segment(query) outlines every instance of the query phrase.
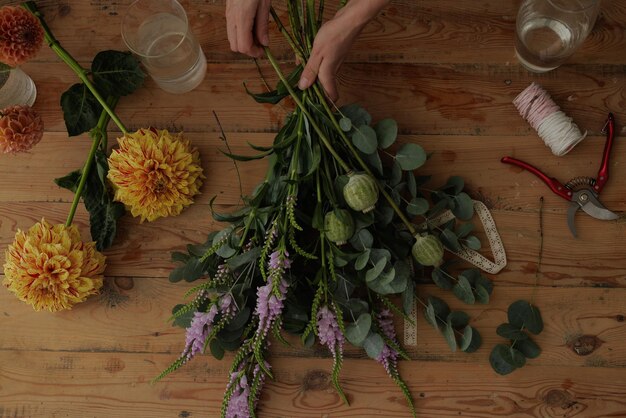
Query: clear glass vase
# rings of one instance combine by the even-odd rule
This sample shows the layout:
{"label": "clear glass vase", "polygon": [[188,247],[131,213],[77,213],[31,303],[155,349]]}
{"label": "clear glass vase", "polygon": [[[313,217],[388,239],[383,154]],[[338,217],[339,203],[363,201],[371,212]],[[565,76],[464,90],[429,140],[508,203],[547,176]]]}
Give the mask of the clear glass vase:
{"label": "clear glass vase", "polygon": [[14,68],[7,72],[0,72],[0,109],[10,106],[19,105],[33,106],[37,95],[36,87],[33,81],[25,72],[18,68]]}

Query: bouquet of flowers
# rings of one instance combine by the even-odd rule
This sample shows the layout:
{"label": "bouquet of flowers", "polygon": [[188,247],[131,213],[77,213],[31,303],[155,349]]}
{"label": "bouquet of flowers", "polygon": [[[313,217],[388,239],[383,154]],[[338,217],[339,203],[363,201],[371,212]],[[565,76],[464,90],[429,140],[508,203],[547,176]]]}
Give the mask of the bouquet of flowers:
{"label": "bouquet of flowers", "polygon": [[[357,104],[339,108],[327,100],[319,83],[302,92],[295,87],[303,64],[285,76],[268,48],[265,53],[280,80],[274,91],[250,95],[259,102],[275,104],[289,96],[296,105],[269,147],[252,145],[255,155],[225,154],[237,162],[267,158],[269,166],[264,180],[258,185],[237,212],[226,214],[212,212],[215,220],[228,224],[224,229],[210,233],[205,244],[189,245],[187,253],[174,252],[171,259],[182,264],[170,273],[170,281],[202,281],[187,294],[196,296],[190,302],[173,307],[173,321],[186,329],[186,343],[179,358],[155,380],[161,379],[207,349],[220,360],[226,350],[237,350],[229,376],[221,412],[224,417],[252,417],[265,380],[272,377],[272,367],[266,359],[272,334],[275,340],[285,342],[282,331],[299,335],[304,345],[310,346],[317,341],[328,349],[333,359],[332,382],[339,395],[347,402],[339,382],[345,343],[363,348],[370,357],[381,363],[390,377],[399,385],[415,415],[412,396],[398,373],[397,360],[406,356],[397,339],[393,324],[394,315],[408,319],[415,302],[415,281],[433,266],[440,283],[462,298],[487,302],[493,286],[477,269],[467,270],[460,280],[452,277],[444,267],[444,246],[454,251],[467,247],[478,249],[481,242],[473,235],[471,222],[458,226],[455,219],[470,220],[474,212],[473,200],[463,191],[463,180],[453,176],[444,187],[433,191],[424,187],[429,178],[413,173],[427,161],[427,154],[417,143],[396,144],[398,127],[393,119],[384,119],[373,125],[371,115]],[[324,2],[288,0],[289,31],[273,9],[271,15],[301,63],[306,63],[323,14]],[[439,327],[451,346],[470,353],[480,345],[480,334],[468,324],[467,314],[451,313],[443,301],[434,297],[422,302],[433,326]],[[432,222],[439,214],[451,210],[455,217],[443,225]]]}

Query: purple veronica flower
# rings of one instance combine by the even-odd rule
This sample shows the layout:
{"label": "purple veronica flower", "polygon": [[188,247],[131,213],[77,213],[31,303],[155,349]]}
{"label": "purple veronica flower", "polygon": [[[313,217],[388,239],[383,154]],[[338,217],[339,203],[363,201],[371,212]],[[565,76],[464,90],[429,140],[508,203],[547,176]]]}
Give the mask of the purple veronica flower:
{"label": "purple veronica flower", "polygon": [[275,320],[281,315],[284,307],[284,302],[288,288],[288,284],[283,278],[285,270],[289,268],[291,264],[287,251],[275,251],[270,255],[268,281],[264,286],[260,286],[257,290],[257,302],[255,312],[259,319],[257,334],[265,336]]}
{"label": "purple veronica flower", "polygon": [[245,374],[235,383],[239,372],[234,372],[231,376],[231,381],[228,386],[229,388],[234,384],[236,385],[228,404],[226,411],[226,418],[248,418],[252,415],[250,413],[248,400],[250,393],[247,376]]}
{"label": "purple veronica flower", "polygon": [[318,336],[321,344],[326,346],[332,353],[335,358],[338,352],[342,354],[345,338],[340,329],[335,314],[327,306],[323,306],[317,313],[317,320]]}
{"label": "purple veronica flower", "polygon": [[[398,352],[392,348],[387,344],[385,344],[381,352],[376,360],[383,365],[388,374],[391,375],[396,369],[398,356],[399,356]],[[395,341],[396,335],[393,324],[392,315],[389,310],[385,309],[377,315],[377,319],[379,327],[383,334],[390,340]]]}
{"label": "purple veronica flower", "polygon": [[212,304],[208,312],[195,312],[190,325],[187,329],[186,336],[186,344],[183,353],[187,353],[187,359],[189,359],[199,352],[203,350],[206,338],[207,338],[214,324],[214,319],[218,312],[218,307]]}

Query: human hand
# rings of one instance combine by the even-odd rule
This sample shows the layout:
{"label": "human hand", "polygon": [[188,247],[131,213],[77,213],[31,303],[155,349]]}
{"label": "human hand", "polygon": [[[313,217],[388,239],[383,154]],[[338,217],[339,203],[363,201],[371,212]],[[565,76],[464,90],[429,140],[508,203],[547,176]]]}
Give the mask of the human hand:
{"label": "human hand", "polygon": [[391,0],[353,0],[337,12],[336,16],[321,26],[314,40],[312,51],[300,78],[298,86],[301,90],[309,88],[318,78],[328,98],[335,102],[338,98],[336,75],[352,45],[364,27]]}
{"label": "human hand", "polygon": [[264,52],[263,47],[269,45],[269,39],[268,28],[271,0],[227,0],[225,13],[227,22],[227,34],[232,52],[239,52],[257,58],[263,56]]}

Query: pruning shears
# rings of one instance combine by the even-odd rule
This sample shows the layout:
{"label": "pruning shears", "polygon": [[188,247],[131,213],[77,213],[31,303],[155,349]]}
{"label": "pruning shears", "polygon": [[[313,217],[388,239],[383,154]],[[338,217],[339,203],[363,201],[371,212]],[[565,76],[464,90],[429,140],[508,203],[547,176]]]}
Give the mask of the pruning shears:
{"label": "pruning shears", "polygon": [[604,148],[601,165],[596,177],[576,177],[563,184],[553,177],[549,177],[537,168],[523,161],[507,156],[502,158],[501,162],[517,166],[530,172],[540,179],[557,195],[570,202],[567,218],[568,226],[573,236],[577,236],[574,220],[577,212],[582,209],[586,213],[596,219],[603,220],[614,220],[620,218],[617,214],[609,210],[600,202],[598,197],[609,178],[609,159],[615,135],[615,120],[613,114],[609,113],[605,126],[602,131],[607,137]]}

